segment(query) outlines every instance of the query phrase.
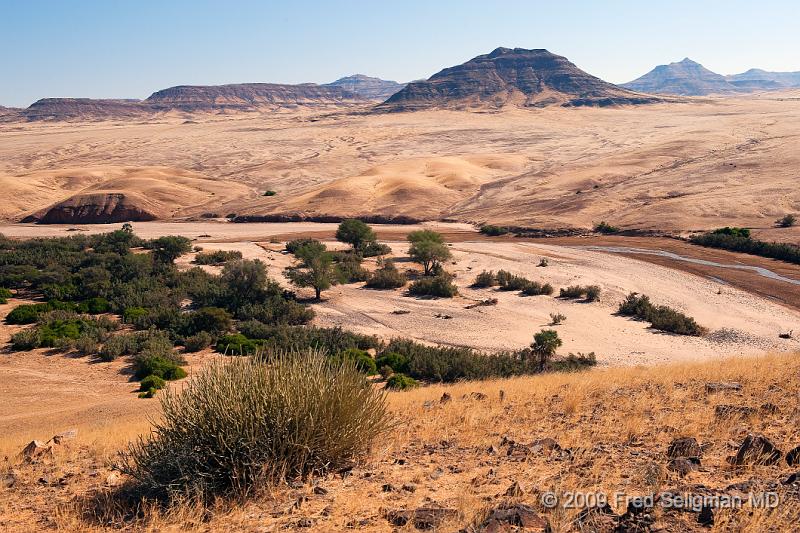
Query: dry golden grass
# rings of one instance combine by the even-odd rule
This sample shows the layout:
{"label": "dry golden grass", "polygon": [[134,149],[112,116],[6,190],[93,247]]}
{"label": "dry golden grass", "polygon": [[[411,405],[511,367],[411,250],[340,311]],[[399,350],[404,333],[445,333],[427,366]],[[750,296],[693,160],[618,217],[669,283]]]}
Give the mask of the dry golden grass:
{"label": "dry golden grass", "polygon": [[[278,487],[252,502],[222,502],[209,512],[188,503],[166,511],[147,505],[136,520],[122,519],[119,511],[109,510],[108,466],[114,452],[146,425],[111,428],[108,433],[85,434],[58,450],[54,461],[26,465],[11,457],[7,466],[16,469],[19,481],[0,497],[0,527],[21,530],[48,527],[72,530],[102,530],[104,525],[137,530],[264,531],[298,528],[309,518],[315,531],[338,531],[354,525],[365,531],[389,531],[394,529],[384,517],[386,509],[410,509],[438,504],[458,511],[457,518],[440,525],[439,531],[454,531],[474,521],[490,508],[507,499],[504,493],[514,481],[521,483],[523,494],[512,499],[533,505],[549,519],[555,532],[574,530],[577,509],[546,510],[539,504],[542,491],[577,491],[641,495],[674,487],[688,491],[700,483],[712,489],[724,489],[730,484],[753,479],[755,490],[763,490],[767,482],[776,482],[783,498],[792,498],[779,481],[795,470],[785,464],[734,468],[725,461],[747,433],[763,433],[785,452],[800,444],[800,407],[796,393],[800,379],[800,358],[793,354],[641,368],[637,367],[427,387],[389,395],[390,406],[402,423],[392,436],[374,447],[371,461],[344,478],[333,475],[294,487]],[[797,488],[793,498],[774,511],[717,512],[714,531],[789,531],[798,518]],[[704,447],[702,467],[682,479],[667,469],[666,449],[672,438],[694,436]],[[503,437],[526,444],[545,437],[555,438],[571,455],[534,452],[516,457],[502,445]],[[717,420],[713,412],[717,403],[758,407],[768,402],[778,405],[777,414],[762,413],[747,419]],[[700,530],[695,513],[666,513],[658,510],[656,524],[666,531]],[[706,382],[735,381],[742,385],[742,391],[707,394]],[[65,485],[55,488],[37,481],[67,471],[75,473]],[[98,492],[103,505],[87,507],[83,496]],[[483,401],[465,397],[474,391],[488,395]],[[313,493],[314,484],[326,488],[327,494]],[[453,400],[443,404],[438,401],[445,391]],[[102,471],[92,478],[87,472],[90,467]],[[413,492],[402,487],[413,484]]]}

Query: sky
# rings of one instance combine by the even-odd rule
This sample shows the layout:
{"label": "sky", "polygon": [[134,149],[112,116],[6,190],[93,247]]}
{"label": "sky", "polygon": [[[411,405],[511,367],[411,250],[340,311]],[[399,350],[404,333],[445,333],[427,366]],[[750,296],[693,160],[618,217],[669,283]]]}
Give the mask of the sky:
{"label": "sky", "polygon": [[606,1],[430,0],[359,1],[151,0],[0,0],[0,105],[22,107],[44,97],[145,98],[157,90],[180,84],[210,85],[241,82],[324,83],[355,72],[400,81],[419,79],[499,47],[545,48],[567,58],[587,72],[615,83],[627,82],[662,64],[689,57],[720,74],[738,73],[754,67],[780,71],[800,71],[800,32],[797,28],[797,0],[736,0]]}

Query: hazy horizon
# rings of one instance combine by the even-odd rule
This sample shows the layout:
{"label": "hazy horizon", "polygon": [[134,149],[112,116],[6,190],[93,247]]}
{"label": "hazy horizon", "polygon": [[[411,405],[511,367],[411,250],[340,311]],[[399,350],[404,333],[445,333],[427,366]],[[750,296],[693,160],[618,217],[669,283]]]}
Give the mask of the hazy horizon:
{"label": "hazy horizon", "polygon": [[774,71],[800,71],[794,52],[800,47],[800,34],[794,30],[791,2],[780,0],[754,5],[744,1],[693,3],[679,0],[663,11],[657,6],[624,1],[602,6],[585,0],[555,5],[513,1],[505,3],[502,10],[487,12],[485,3],[445,1],[434,5],[413,1],[402,4],[402,11],[381,7],[366,10],[358,2],[346,1],[333,5],[312,0],[300,6],[248,0],[231,4],[209,1],[141,2],[136,5],[109,4],[93,0],[70,5],[44,0],[24,2],[1,0],[5,19],[0,24],[0,55],[5,73],[0,89],[0,105],[24,107],[43,97],[146,98],[154,91],[176,85],[214,85],[250,82],[295,83],[327,83],[355,73],[403,82],[419,79],[499,47],[545,48],[568,59],[587,72],[616,84],[631,81],[657,66],[688,57],[721,74],[733,74],[756,68]]}

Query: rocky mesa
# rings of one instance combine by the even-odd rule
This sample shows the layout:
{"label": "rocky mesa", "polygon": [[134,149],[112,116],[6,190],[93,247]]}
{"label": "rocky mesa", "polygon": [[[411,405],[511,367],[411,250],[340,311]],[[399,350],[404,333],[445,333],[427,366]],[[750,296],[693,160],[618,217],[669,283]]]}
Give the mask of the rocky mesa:
{"label": "rocky mesa", "polygon": [[635,93],[604,81],[583,71],[564,57],[552,53],[544,49],[501,48],[487,54],[478,56],[460,65],[444,69],[427,80],[411,83],[380,106],[381,110],[398,111],[439,108],[503,107],[509,105],[524,107],[543,107],[553,105],[570,106],[600,106],[653,103],[658,101],[657,97]]}

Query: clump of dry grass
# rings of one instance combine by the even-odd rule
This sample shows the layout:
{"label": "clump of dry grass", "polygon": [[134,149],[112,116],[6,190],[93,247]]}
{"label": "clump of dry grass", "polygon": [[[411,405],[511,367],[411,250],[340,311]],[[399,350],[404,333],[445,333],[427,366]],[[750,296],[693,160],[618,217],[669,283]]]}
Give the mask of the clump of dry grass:
{"label": "clump of dry grass", "polygon": [[150,498],[198,497],[203,500],[232,493],[242,495],[254,492],[271,481],[337,469],[364,455],[376,438],[389,430],[392,425],[386,406],[384,393],[372,387],[351,361],[344,359],[332,361],[319,352],[311,350],[300,352],[283,352],[269,357],[235,358],[229,361],[212,363],[181,391],[168,391],[161,396],[162,418],[154,424],[153,435],[131,445],[121,458],[120,470],[135,480],[137,491]]}

